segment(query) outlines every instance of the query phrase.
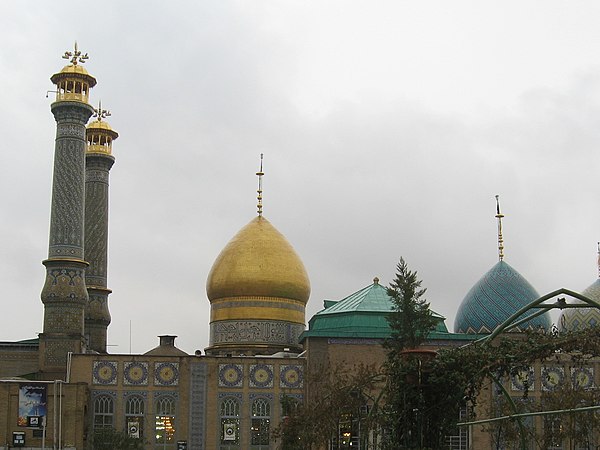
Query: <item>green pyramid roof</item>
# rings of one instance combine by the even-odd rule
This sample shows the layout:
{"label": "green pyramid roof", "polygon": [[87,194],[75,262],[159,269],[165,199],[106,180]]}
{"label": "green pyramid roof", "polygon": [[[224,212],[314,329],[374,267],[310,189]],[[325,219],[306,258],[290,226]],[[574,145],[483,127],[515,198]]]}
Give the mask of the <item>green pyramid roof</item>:
{"label": "green pyramid roof", "polygon": [[[358,338],[377,338],[381,339],[388,338],[391,332],[387,317],[394,309],[394,305],[385,287],[380,285],[376,277],[373,284],[367,286],[341,300],[336,302],[329,300],[324,301],[325,308],[314,315],[309,322],[309,329],[302,334],[301,339],[312,336]],[[453,334],[449,333],[444,323],[444,317],[432,311],[433,316],[439,319],[436,328],[428,337],[433,338],[439,338],[452,339]]]}

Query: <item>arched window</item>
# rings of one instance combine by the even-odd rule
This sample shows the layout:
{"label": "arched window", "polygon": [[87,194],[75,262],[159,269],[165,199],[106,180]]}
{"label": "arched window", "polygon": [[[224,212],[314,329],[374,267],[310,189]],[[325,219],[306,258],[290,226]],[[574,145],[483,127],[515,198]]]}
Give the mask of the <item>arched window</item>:
{"label": "arched window", "polygon": [[106,444],[110,441],[110,437],[114,424],[114,401],[112,397],[108,395],[100,395],[95,398],[93,405],[94,418],[93,427],[93,440],[97,445]]}
{"label": "arched window", "polygon": [[239,448],[240,439],[239,438],[239,427],[240,403],[235,397],[226,397],[222,399],[220,406],[220,414],[221,418],[220,422],[221,426],[221,449],[228,449]]}
{"label": "arched window", "polygon": [[107,395],[99,395],[94,402],[94,429],[111,428],[113,427],[114,409],[114,403],[113,398]]}
{"label": "arched window", "polygon": [[176,407],[175,400],[170,397],[161,397],[156,401],[155,408],[155,440],[156,444],[160,444],[157,448],[166,448],[175,443],[175,413]]}
{"label": "arched window", "polygon": [[271,411],[271,406],[268,400],[263,398],[257,398],[251,405],[251,449],[268,449],[269,447],[270,419]]}
{"label": "arched window", "polygon": [[135,395],[127,398],[125,409],[127,431],[130,437],[139,438],[143,437],[144,414],[145,406],[144,399],[139,396]]}

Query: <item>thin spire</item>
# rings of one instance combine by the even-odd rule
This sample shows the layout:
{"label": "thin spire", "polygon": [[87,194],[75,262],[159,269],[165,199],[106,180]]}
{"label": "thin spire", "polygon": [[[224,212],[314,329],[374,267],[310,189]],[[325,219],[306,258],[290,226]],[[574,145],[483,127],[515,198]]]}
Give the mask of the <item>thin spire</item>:
{"label": "thin spire", "polygon": [[600,242],[598,242],[598,246],[597,250],[598,254],[597,264],[598,270],[598,275],[600,279]]}
{"label": "thin spire", "polygon": [[498,219],[498,248],[499,260],[502,261],[504,257],[504,244],[502,230],[502,218],[505,216],[501,213],[500,208],[499,199],[499,195],[494,196],[496,199],[497,213],[495,217]]}
{"label": "thin spire", "polygon": [[78,46],[76,41],[75,40],[74,47],[74,52],[66,51],[62,57],[64,59],[69,59],[72,65],[76,65],[79,63],[85,63],[87,59],[89,59],[88,53],[82,54],[82,52],[78,50]]}
{"label": "thin spire", "polygon": [[258,177],[257,204],[257,208],[258,216],[261,217],[262,215],[262,207],[263,209],[262,200],[262,177],[264,176],[263,167],[263,153],[261,153],[260,156],[260,170],[256,174]]}
{"label": "thin spire", "polygon": [[99,104],[97,109],[94,109],[94,112],[93,117],[97,117],[97,120],[100,121],[105,118],[111,116],[111,111],[102,109],[101,102],[99,100]]}

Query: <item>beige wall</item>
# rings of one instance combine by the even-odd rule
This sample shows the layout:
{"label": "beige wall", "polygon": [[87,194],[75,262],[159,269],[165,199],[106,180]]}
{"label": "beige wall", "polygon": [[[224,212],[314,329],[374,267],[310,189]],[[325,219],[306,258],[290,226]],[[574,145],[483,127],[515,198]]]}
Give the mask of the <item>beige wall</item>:
{"label": "beige wall", "polygon": [[[219,449],[222,427],[220,416],[220,403],[224,397],[230,396],[240,400],[239,433],[240,450],[250,448],[251,405],[256,398],[266,398],[271,406],[271,430],[280,423],[281,417],[280,397],[284,394],[303,396],[305,386],[302,379],[305,362],[303,358],[222,357],[208,356],[99,355],[74,355],[71,368],[71,381],[85,383],[90,386],[89,412],[86,419],[89,424],[93,423],[94,398],[98,395],[111,395],[114,400],[114,425],[117,430],[126,431],[125,406],[127,397],[133,394],[141,395],[145,399],[144,436],[149,441],[146,447],[152,449],[156,395],[175,395],[177,404],[175,441],[187,441],[189,449],[193,449],[200,432],[205,449]],[[176,384],[165,386],[157,382],[155,369],[164,363],[177,364],[179,375]],[[131,384],[124,375],[132,363],[144,364],[148,369],[147,378],[140,384]],[[294,374],[298,367],[301,379],[281,381],[282,374]],[[238,372],[242,374],[238,381],[227,376]],[[102,377],[100,372],[108,362],[107,376]],[[277,448],[273,441],[270,448]],[[115,368],[114,378],[110,373]]]}
{"label": "beige wall", "polygon": [[[585,381],[586,385],[578,385],[583,389],[595,390],[600,384],[600,361],[597,357],[583,362],[573,361],[569,355],[560,354],[550,360],[544,361],[538,361],[530,367],[533,372],[533,385],[528,389],[526,398],[524,398],[524,390],[521,383],[513,377],[507,377],[501,381],[505,390],[517,404],[521,401],[529,402],[535,405],[539,405],[543,394],[554,388],[554,380],[549,373],[557,370],[563,377],[558,384],[558,388],[564,387],[568,389],[575,384]],[[485,419],[510,414],[510,410],[501,413],[492,410],[492,406],[497,399],[502,399],[499,388],[489,380],[484,386],[478,398],[477,419]],[[489,431],[490,424],[485,425],[473,425],[470,430],[472,449],[487,448],[494,448],[492,437]],[[538,438],[543,434],[544,426],[544,419],[540,416],[534,416],[533,421]],[[574,443],[566,439],[562,442],[563,448],[575,448]],[[573,407],[565,401],[558,409]],[[585,374],[586,380],[578,380],[578,375]],[[600,437],[598,435],[596,445],[600,444]],[[535,444],[533,448],[539,448]]]}
{"label": "beige wall", "polygon": [[[87,387],[83,384],[66,384],[44,383],[47,387],[47,402],[46,435],[45,448],[52,448],[54,439],[58,440],[60,435],[64,449],[72,448],[83,449],[83,432],[84,414],[87,403]],[[12,432],[26,431],[26,448],[42,449],[42,437],[33,437],[34,429],[17,426],[19,399],[19,390],[21,383],[29,384],[26,380],[21,381],[0,381],[0,449],[3,450],[12,444]]]}
{"label": "beige wall", "polygon": [[12,344],[10,345],[0,345],[0,378],[15,377],[38,372],[39,368],[38,347],[36,346],[21,346]]}

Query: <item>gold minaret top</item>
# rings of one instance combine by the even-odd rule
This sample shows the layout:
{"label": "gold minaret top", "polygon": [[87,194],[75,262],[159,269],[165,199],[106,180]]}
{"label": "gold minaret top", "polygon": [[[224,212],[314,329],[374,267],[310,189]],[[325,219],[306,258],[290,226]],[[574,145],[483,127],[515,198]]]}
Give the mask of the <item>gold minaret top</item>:
{"label": "gold minaret top", "polygon": [[86,153],[97,153],[111,155],[112,153],[112,141],[118,138],[118,133],[111,128],[107,121],[102,120],[112,115],[109,110],[102,109],[101,101],[98,107],[94,111],[93,117],[96,117],[96,120],[92,122],[87,126],[86,135],[87,146]]}
{"label": "gold minaret top", "polygon": [[258,177],[257,203],[257,207],[258,217],[262,216],[262,207],[263,209],[262,200],[262,177],[264,176],[263,167],[263,155],[261,152],[260,157],[260,168],[258,172],[256,174]]}
{"label": "gold minaret top", "polygon": [[53,75],[50,80],[57,86],[56,95],[56,101],[74,101],[88,104],[89,99],[89,90],[96,85],[96,79],[88,73],[86,69],[80,65],[84,63],[89,58],[86,52],[84,55],[78,48],[76,41],[73,52],[67,50],[61,58],[69,60],[70,64],[64,67],[60,72]]}
{"label": "gold minaret top", "polygon": [[504,216],[500,210],[499,199],[499,195],[494,196],[496,199],[497,213],[495,217],[498,219],[498,244],[499,260],[502,261],[504,257],[504,246],[502,230],[502,219]]}

